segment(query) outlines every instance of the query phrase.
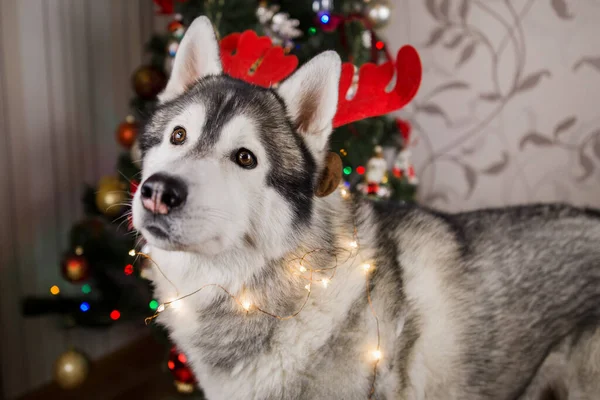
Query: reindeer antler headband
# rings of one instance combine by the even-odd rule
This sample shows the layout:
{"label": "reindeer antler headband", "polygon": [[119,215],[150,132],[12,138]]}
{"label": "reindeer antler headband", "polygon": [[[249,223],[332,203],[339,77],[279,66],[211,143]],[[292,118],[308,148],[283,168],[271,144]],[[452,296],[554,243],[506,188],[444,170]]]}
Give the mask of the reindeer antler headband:
{"label": "reindeer antler headband", "polygon": [[[343,63],[340,78],[338,108],[333,121],[333,127],[338,127],[356,121],[385,114],[402,108],[415,96],[421,83],[422,71],[419,55],[413,47],[408,45],[399,49],[395,63],[390,61],[380,65],[366,63],[358,70],[358,84],[354,96],[347,98],[354,76],[356,67],[350,63]],[[224,72],[232,77],[265,87],[269,87],[283,80],[295,70],[298,64],[297,58],[292,55],[285,55],[281,47],[272,45],[270,38],[257,36],[255,32],[249,30],[242,33],[229,34],[220,41],[221,56]],[[386,90],[394,76],[396,72],[396,83],[391,91]]]}

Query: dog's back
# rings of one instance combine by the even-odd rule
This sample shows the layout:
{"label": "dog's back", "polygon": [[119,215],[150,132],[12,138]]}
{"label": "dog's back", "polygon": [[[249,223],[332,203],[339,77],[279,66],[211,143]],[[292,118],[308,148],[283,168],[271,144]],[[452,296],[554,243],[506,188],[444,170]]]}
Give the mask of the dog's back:
{"label": "dog's back", "polygon": [[[596,331],[600,317],[600,219],[595,212],[559,205],[540,205],[480,211],[451,215],[425,211],[417,208],[398,208],[391,212],[397,217],[390,223],[390,210],[377,207],[386,225],[396,224],[400,266],[404,271],[403,259],[422,258],[419,247],[428,241],[432,259],[445,260],[439,272],[442,286],[450,308],[446,310],[457,329],[454,345],[460,349],[459,353],[447,359],[452,365],[456,391],[469,398],[512,399],[522,397],[527,399],[560,398],[566,393],[573,398],[599,398],[600,333]],[[407,279],[406,285],[428,285],[418,279]],[[406,287],[407,293],[426,293],[426,287],[421,291]],[[421,265],[425,271],[431,265]]]}

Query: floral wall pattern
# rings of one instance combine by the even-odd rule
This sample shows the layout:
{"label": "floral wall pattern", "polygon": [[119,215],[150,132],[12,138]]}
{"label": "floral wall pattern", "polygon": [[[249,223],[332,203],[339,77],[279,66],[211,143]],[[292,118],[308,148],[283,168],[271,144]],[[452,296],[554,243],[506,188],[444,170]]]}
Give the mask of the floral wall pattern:
{"label": "floral wall pattern", "polygon": [[412,122],[416,138],[412,145],[413,160],[421,182],[419,197],[421,202],[439,209],[454,211],[514,204],[557,201],[600,207],[600,0],[394,0],[392,23],[383,33],[393,49],[409,42],[419,49],[424,67],[423,85],[415,101],[400,114]]}

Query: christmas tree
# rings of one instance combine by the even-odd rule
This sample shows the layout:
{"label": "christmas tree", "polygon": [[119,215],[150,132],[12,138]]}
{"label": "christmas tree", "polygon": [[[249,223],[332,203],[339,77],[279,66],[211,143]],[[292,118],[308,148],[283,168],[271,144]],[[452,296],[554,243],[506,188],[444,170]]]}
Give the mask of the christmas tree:
{"label": "christmas tree", "polygon": [[[142,321],[160,306],[152,297],[146,275],[143,240],[132,231],[129,202],[139,183],[141,159],[137,138],[141,126],[156,105],[156,98],[165,86],[180,42],[189,24],[199,15],[207,15],[212,22],[219,38],[226,38],[232,33],[252,30],[271,39],[272,44],[283,48],[286,55],[295,55],[301,64],[322,51],[333,49],[339,53],[343,61],[359,67],[365,63],[388,64],[390,71],[396,61],[377,31],[390,22],[390,2],[386,0],[322,0],[308,1],[286,0],[256,3],[244,0],[154,0],[157,12],[171,16],[171,21],[165,28],[165,32],[150,39],[147,46],[148,62],[133,72],[132,83],[136,96],[131,101],[131,113],[116,129],[116,138],[123,151],[117,162],[115,175],[104,177],[95,185],[86,187],[82,197],[87,215],[71,229],[70,245],[61,263],[61,274],[68,284],[79,285],[81,294],[74,296],[61,295],[60,285],[51,287],[49,296],[24,298],[24,315],[31,316],[52,313],[62,316],[66,327],[107,327],[125,321]],[[331,150],[339,154],[343,163],[344,180],[348,190],[375,200],[414,201],[417,181],[411,164],[408,148],[410,129],[408,122],[388,116],[363,119],[336,127],[331,139]],[[171,347],[167,367],[173,372],[178,388],[184,392],[194,391],[195,378],[185,364],[185,356]],[[351,70],[347,99],[360,94],[359,74]],[[392,168],[383,155],[391,152],[395,157]],[[382,83],[392,91],[396,82],[391,79]]]}

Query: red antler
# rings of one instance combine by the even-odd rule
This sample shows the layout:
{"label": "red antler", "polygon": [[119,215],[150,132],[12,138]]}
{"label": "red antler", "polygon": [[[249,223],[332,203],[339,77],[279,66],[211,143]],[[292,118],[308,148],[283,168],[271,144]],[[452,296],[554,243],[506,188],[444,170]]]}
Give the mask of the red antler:
{"label": "red antler", "polygon": [[[378,66],[369,62],[360,68],[358,75],[358,86],[355,95],[350,99],[346,98],[354,76],[355,66],[350,63],[343,63],[339,87],[339,102],[332,126],[337,127],[366,118],[381,115],[400,109],[414,97],[420,85],[422,72],[420,60],[417,52],[412,46],[404,46],[399,50],[395,66],[391,61]],[[296,56],[286,55],[281,47],[272,45],[270,37],[257,37],[256,32],[250,31],[231,34],[219,41],[224,72],[231,76],[260,86],[269,87],[290,75],[297,68],[298,62]],[[396,85],[390,92],[386,92],[386,88],[394,77],[394,68],[396,73]]]}
{"label": "red antler", "polygon": [[342,67],[339,90],[338,108],[332,126],[337,127],[366,118],[385,114],[399,109],[411,101],[416,94],[421,82],[422,70],[419,56],[416,50],[411,46],[403,46],[398,53],[395,67],[396,71],[396,83],[394,89],[386,93],[386,88],[392,80],[394,75],[394,66],[391,61],[378,66],[371,63],[364,64],[359,71],[358,78],[358,85],[355,96],[350,99],[346,97],[351,86],[355,70],[354,64],[344,63]]}
{"label": "red antler", "polygon": [[222,39],[220,43],[221,56],[224,72],[231,76],[260,86],[269,87],[287,77],[296,69],[299,60],[294,56],[285,56],[282,48],[278,46],[272,46],[271,39],[267,37],[258,37],[255,32],[248,30],[241,34],[237,33],[231,34]]}

